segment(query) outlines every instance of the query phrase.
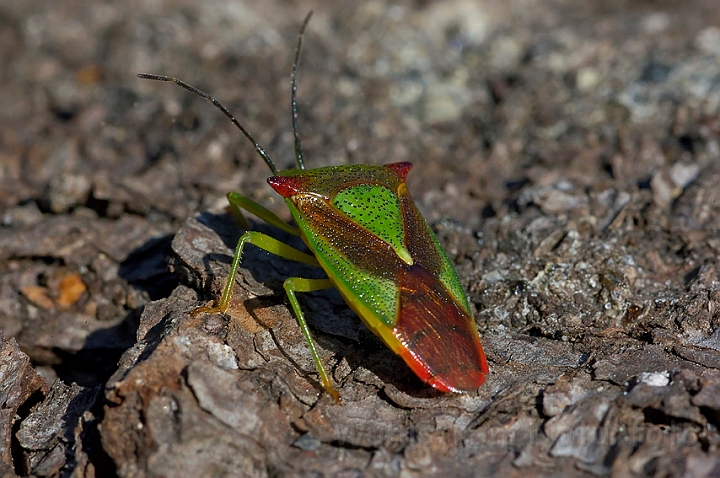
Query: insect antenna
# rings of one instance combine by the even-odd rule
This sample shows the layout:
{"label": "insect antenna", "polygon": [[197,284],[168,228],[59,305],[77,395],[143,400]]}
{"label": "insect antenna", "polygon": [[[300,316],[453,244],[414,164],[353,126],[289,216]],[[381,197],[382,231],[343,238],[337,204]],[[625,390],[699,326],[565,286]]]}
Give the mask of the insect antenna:
{"label": "insect antenna", "polygon": [[[274,163],[264,149],[242,125],[217,99],[201,90],[177,78],[163,75],[147,74],[137,74],[138,78],[174,83],[191,92],[209,101],[223,113],[242,133],[253,145],[256,151],[267,164],[273,175],[278,176],[278,171]],[[300,56],[302,41],[306,27],[312,15],[312,11],[310,11],[305,18],[299,31],[298,38],[292,70],[291,81],[291,105],[295,155],[297,164],[300,169],[305,169],[298,127],[298,123],[297,102],[296,98],[297,90],[297,69]]]}
{"label": "insect antenna", "polygon": [[305,18],[299,31],[292,70],[291,81],[291,101],[292,121],[294,137],[294,143],[296,162],[299,168],[304,170],[305,168],[302,152],[301,141],[299,134],[298,123],[297,100],[297,71],[303,38],[306,27],[313,13],[311,10]]}
{"label": "insect antenna", "polygon": [[148,79],[157,81],[172,82],[197,95],[209,101],[231,120],[231,121],[253,145],[255,149],[269,167],[274,176],[278,176],[278,171],[275,165],[263,148],[232,114],[218,101],[210,95],[192,86],[177,78],[160,75],[146,74],[136,74],[140,79]]}

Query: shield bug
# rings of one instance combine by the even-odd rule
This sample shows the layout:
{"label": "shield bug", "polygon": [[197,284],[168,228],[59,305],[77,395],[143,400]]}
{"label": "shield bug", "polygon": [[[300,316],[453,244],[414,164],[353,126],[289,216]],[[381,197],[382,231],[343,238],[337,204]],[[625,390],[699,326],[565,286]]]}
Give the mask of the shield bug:
{"label": "shield bug", "polygon": [[272,172],[268,184],[283,197],[296,225],[292,226],[267,209],[239,193],[228,193],[230,205],[246,230],[248,226],[242,214],[243,209],[284,231],[301,237],[311,253],[305,253],[261,232],[247,231],[239,238],[223,294],[213,307],[199,307],[194,313],[224,313],[228,308],[235,279],[244,247],[250,244],[287,259],[321,267],[327,275],[326,279],[287,278],[284,288],[299,325],[307,341],[324,388],[337,402],[341,401],[322,363],[296,296],[296,292],[307,292],[336,287],[349,306],[372,332],[379,336],[390,349],[402,358],[418,377],[436,389],[445,392],[465,392],[479,388],[488,373],[488,367],[468,300],[454,267],[408,193],[405,180],[412,165],[406,161],[383,166],[351,165],[305,169],[297,121],[297,69],[304,32],[311,14],[305,19],[299,32],[291,78],[291,108],[297,168],[279,171],[266,152],[232,114],[213,97],[176,78],[156,75],[140,74],[140,78],[172,82],[208,100],[224,113],[252,144]]}

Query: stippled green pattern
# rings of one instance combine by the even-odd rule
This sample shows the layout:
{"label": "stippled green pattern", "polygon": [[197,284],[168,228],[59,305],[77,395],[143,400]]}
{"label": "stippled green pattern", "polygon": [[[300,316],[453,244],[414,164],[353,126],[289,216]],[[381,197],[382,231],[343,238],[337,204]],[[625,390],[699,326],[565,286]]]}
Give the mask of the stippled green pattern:
{"label": "stippled green pattern", "polygon": [[332,202],[333,206],[355,222],[388,243],[402,260],[410,266],[413,262],[405,246],[405,238],[402,214],[396,193],[381,185],[371,184],[359,184],[347,188],[337,193]]}
{"label": "stippled green pattern", "polygon": [[[335,273],[334,278],[343,282],[346,288],[353,291],[357,296],[346,300],[352,307],[352,302],[356,301],[362,304],[368,309],[374,312],[379,320],[387,326],[394,327],[397,320],[397,312],[399,293],[399,288],[394,280],[382,278],[356,267],[342,256],[324,256],[330,259],[326,264],[330,270]],[[316,244],[320,245],[321,241]]]}
{"label": "stippled green pattern", "polygon": [[[381,246],[381,240],[375,238],[376,244],[372,243],[372,236],[361,242],[348,240],[348,236],[357,236],[363,233],[360,228],[321,200],[316,198],[309,197],[300,201],[300,208],[304,210],[313,209],[308,203],[313,203],[317,209],[327,208],[323,213],[314,215],[303,215],[290,200],[286,200],[290,210],[297,223],[303,231],[309,247],[313,251],[332,282],[342,284],[346,290],[352,291],[354,295],[345,298],[349,305],[361,304],[373,312],[380,321],[391,328],[396,324],[399,292],[393,269],[399,266],[399,260],[385,243],[387,250]],[[385,268],[360,267],[359,262],[372,263],[372,259],[379,259]]]}
{"label": "stippled green pattern", "polygon": [[449,292],[468,314],[472,315],[471,309],[468,300],[467,296],[458,276],[456,270],[433,232],[428,226],[436,250],[442,258],[442,268],[439,277],[441,283],[447,288]]}

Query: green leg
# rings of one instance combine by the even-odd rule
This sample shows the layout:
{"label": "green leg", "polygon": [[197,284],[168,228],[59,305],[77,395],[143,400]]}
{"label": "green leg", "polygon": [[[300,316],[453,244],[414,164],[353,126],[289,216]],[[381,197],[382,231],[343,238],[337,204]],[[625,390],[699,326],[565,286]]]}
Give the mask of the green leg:
{"label": "green leg", "polygon": [[[192,311],[194,315],[204,312],[225,312],[229,305],[232,289],[240,262],[244,246],[248,243],[284,258],[316,266],[319,265],[314,256],[304,253],[262,233],[249,231],[241,236],[236,247],[230,272],[220,300],[212,307],[200,307]],[[299,230],[289,225],[271,211],[237,192],[233,192],[226,194],[233,213],[244,229],[250,227],[242,211],[243,208],[266,222],[282,230],[294,235],[300,235]]]}
{"label": "green leg", "polygon": [[229,306],[232,290],[240,263],[243,250],[246,244],[252,244],[266,251],[287,259],[315,266],[319,266],[317,259],[313,256],[302,252],[272,237],[262,233],[254,231],[248,231],[240,237],[234,255],[229,275],[220,300],[212,307],[200,307],[192,311],[194,315],[204,312],[215,313],[219,312],[224,313]]}
{"label": "green leg", "polygon": [[231,206],[233,212],[243,229],[247,230],[249,225],[241,210],[244,209],[271,225],[279,229],[299,237],[300,233],[298,229],[288,224],[271,211],[261,205],[242,195],[236,192],[227,193],[227,198]]}
{"label": "green leg", "polygon": [[335,287],[329,279],[309,279],[292,277],[285,280],[284,284],[284,288],[295,314],[299,325],[311,351],[312,356],[319,374],[321,382],[328,394],[333,398],[336,403],[343,403],[340,395],[333,386],[326,371],[318,353],[302,311],[296,297],[295,292],[310,292]]}
{"label": "green leg", "polygon": [[[319,266],[317,259],[313,256],[302,252],[270,236],[254,231],[247,231],[239,240],[234,255],[229,275],[220,300],[212,307],[198,307],[193,312],[193,316],[203,312],[214,313],[224,313],[229,306],[232,290],[241,260],[243,249],[246,244],[252,244],[266,251],[287,259],[315,266]],[[332,384],[321,360],[294,292],[310,292],[334,287],[329,279],[307,279],[295,277],[290,277],[284,283],[284,287],[297,319],[298,323],[310,349],[323,386],[331,397],[338,403],[342,403],[342,399]],[[300,231],[296,228],[289,225],[271,211],[239,193],[232,192],[227,195],[232,211],[244,229],[249,227],[247,221],[242,212],[243,209],[253,214],[267,223],[293,235],[300,235]]]}

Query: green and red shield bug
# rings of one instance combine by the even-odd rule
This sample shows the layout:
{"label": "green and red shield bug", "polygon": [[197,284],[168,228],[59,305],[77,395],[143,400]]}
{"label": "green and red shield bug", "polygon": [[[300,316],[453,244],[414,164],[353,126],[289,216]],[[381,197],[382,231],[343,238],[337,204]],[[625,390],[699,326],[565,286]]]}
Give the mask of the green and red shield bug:
{"label": "green and red shield bug", "polygon": [[265,151],[231,113],[214,98],[178,79],[166,76],[139,74],[140,78],[172,82],[210,101],[227,116],[251,143],[274,175],[266,180],[272,188],[283,197],[297,227],[290,226],[272,212],[239,193],[228,193],[228,200],[246,230],[247,222],[241,214],[244,209],[283,231],[300,236],[312,254],[305,253],[262,233],[248,230],[239,239],[228,278],[221,297],[213,307],[199,307],[195,312],[224,313],[228,308],[235,278],[245,244],[252,244],[284,258],[321,267],[327,275],[326,279],[287,278],[284,289],[310,349],[324,389],[339,403],[341,398],[331,382],[320,358],[295,294],[336,287],[349,306],[372,332],[405,361],[418,377],[436,389],[445,392],[466,392],[479,388],[488,373],[488,367],[468,300],[454,267],[408,193],[405,180],[412,164],[405,162],[389,164],[384,166],[352,165],[305,169],[297,123],[296,78],[303,35],[310,17],[310,13],[305,19],[299,32],[291,78],[291,106],[297,168],[278,172],[275,165]]}

